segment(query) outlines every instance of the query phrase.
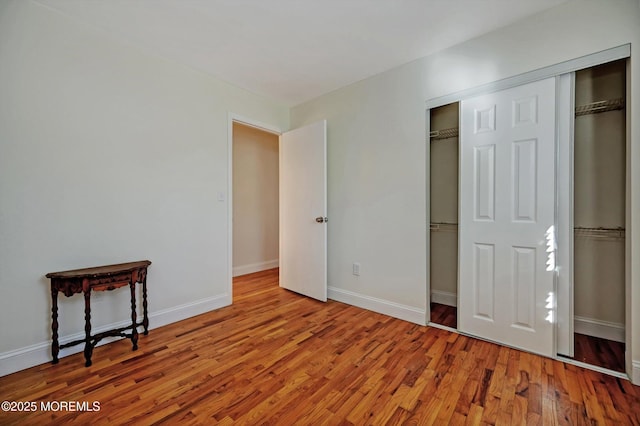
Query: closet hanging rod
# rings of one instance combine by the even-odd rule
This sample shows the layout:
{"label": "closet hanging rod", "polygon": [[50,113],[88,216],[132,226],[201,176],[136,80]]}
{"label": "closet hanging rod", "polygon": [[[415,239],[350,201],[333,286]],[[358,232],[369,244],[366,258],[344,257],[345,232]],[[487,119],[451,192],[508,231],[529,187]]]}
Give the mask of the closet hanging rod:
{"label": "closet hanging rod", "polygon": [[617,232],[621,231],[625,231],[625,227],[618,227],[614,228],[608,227],[588,227],[576,226],[575,225],[574,230],[582,230],[609,231],[617,231]]}
{"label": "closet hanging rod", "polygon": [[574,227],[574,235],[578,237],[598,238],[611,239],[625,239],[625,228],[608,228],[600,227],[596,228],[590,227]]}
{"label": "closet hanging rod", "polygon": [[616,98],[618,99],[613,99],[595,102],[583,105],[577,106],[575,109],[575,116],[580,116],[584,115],[600,113],[609,111],[620,110],[625,108],[625,98]]}
{"label": "closet hanging rod", "polygon": [[430,225],[430,230],[433,231],[457,231],[458,227],[458,223],[444,222],[431,222]]}
{"label": "closet hanging rod", "polygon": [[459,129],[457,127],[455,128],[451,128],[439,130],[436,130],[430,131],[429,135],[431,140],[440,140],[458,137],[459,133]]}

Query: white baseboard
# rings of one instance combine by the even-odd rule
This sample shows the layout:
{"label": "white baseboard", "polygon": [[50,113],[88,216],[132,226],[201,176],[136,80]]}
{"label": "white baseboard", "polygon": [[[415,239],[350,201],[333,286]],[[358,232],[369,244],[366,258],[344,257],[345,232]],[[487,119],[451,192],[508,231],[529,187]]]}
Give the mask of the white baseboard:
{"label": "white baseboard", "polygon": [[554,358],[566,364],[574,365],[588,370],[594,371],[611,376],[625,379],[629,380],[629,376],[625,372],[621,372],[602,367],[584,362],[579,361],[571,358],[565,357],[560,355]]}
{"label": "white baseboard", "polygon": [[634,361],[636,360],[632,361],[632,371],[631,380],[634,385],[636,385],[640,386],[640,361]]}
{"label": "white baseboard", "polygon": [[233,268],[233,277],[239,276],[261,271],[275,268],[279,267],[279,259],[272,260],[256,263],[234,267]]}
{"label": "white baseboard", "polygon": [[455,307],[457,306],[457,294],[438,290],[431,290],[431,302],[445,305]]}
{"label": "white baseboard", "polygon": [[399,304],[385,300],[371,297],[346,290],[333,287],[328,287],[328,298],[337,301],[393,317],[421,325],[426,325],[426,311],[417,308]]}
{"label": "white baseboard", "polygon": [[598,320],[596,319],[577,316],[574,316],[574,332],[600,338],[621,342],[625,342],[625,328],[624,324]]}
{"label": "white baseboard", "polygon": [[[231,298],[227,293],[155,312],[149,314],[150,330],[232,304]],[[51,340],[46,341],[11,351],[0,353],[0,377],[25,369],[51,361]],[[95,328],[91,331],[94,334],[129,325],[131,321],[123,321]],[[79,344],[68,348],[60,349],[59,358],[84,351],[84,344]],[[84,332],[59,337],[60,345],[76,340],[84,338]],[[100,346],[123,338],[121,337],[109,337],[100,341],[96,346]]]}

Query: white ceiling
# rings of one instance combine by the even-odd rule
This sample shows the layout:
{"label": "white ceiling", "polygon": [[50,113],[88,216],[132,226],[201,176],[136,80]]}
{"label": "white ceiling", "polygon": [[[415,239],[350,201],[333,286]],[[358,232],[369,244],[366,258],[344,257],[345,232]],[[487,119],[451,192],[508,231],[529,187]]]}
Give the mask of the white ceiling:
{"label": "white ceiling", "polygon": [[189,66],[256,93],[264,95],[289,105],[295,105],[346,85],[473,38],[559,4],[568,0],[34,0],[76,20],[101,29],[111,36],[151,54]]}

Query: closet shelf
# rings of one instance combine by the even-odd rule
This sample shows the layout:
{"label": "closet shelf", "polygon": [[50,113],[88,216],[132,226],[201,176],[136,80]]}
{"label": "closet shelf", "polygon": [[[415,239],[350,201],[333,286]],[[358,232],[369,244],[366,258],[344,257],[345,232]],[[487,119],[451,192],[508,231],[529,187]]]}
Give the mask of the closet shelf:
{"label": "closet shelf", "polygon": [[458,137],[459,133],[459,129],[457,127],[455,128],[451,128],[439,130],[430,131],[429,135],[431,140],[441,140],[453,138]]}
{"label": "closet shelf", "polygon": [[625,228],[606,228],[600,227],[596,228],[584,227],[574,227],[574,236],[579,237],[587,238],[604,239],[625,239]]}
{"label": "closet shelf", "polygon": [[609,111],[620,110],[625,108],[625,98],[616,98],[618,99],[613,99],[595,102],[583,105],[577,106],[575,109],[575,116],[580,116],[584,115],[600,113]]}
{"label": "closet shelf", "polygon": [[431,222],[430,225],[430,230],[433,231],[452,231],[457,232],[458,228],[458,224],[457,223],[445,222]]}

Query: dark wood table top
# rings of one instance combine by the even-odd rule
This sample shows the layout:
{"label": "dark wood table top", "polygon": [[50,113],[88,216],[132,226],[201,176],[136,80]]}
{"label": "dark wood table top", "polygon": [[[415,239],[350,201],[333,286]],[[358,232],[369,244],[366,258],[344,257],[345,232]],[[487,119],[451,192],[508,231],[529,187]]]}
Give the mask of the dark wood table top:
{"label": "dark wood table top", "polygon": [[46,274],[46,278],[88,278],[102,276],[106,276],[114,274],[133,271],[133,270],[149,266],[152,261],[146,260],[117,264],[86,268],[57,272],[53,272]]}

